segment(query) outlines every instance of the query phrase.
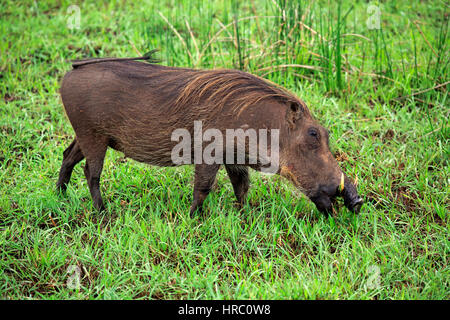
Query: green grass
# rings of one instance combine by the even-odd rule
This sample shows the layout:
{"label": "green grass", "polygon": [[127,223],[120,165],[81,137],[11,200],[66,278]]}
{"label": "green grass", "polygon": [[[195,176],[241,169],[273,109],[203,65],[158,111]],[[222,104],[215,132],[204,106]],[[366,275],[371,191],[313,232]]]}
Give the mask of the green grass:
{"label": "green grass", "polygon": [[[448,3],[398,0],[381,4],[381,29],[369,30],[365,22],[369,17],[367,2],[339,1],[182,1],[112,2],[84,1],[80,4],[81,22],[79,31],[67,28],[68,1],[1,1],[0,12],[0,298],[9,299],[132,299],[449,299],[449,135],[448,117],[449,45]],[[232,188],[223,170],[219,173],[217,189],[206,199],[206,216],[189,218],[193,173],[192,167],[158,168],[137,163],[109,150],[102,177],[102,191],[108,210],[101,214],[94,210],[81,166],[76,167],[65,197],[54,191],[63,151],[74,135],[64,114],[58,91],[61,78],[71,67],[67,60],[88,57],[132,57],[158,47],[162,64],[186,67],[243,69],[283,85],[306,101],[316,118],[330,130],[331,148],[344,170],[358,182],[358,190],[366,201],[358,217],[341,207],[333,218],[324,218],[309,201],[281,178],[253,173],[249,202],[241,212],[235,208]],[[79,289],[71,288],[73,267],[78,268],[81,281]]]}

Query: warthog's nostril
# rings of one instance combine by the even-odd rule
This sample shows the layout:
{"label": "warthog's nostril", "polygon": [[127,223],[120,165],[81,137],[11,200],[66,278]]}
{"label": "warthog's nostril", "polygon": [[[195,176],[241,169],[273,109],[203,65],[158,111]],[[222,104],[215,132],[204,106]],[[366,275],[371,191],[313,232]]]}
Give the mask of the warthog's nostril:
{"label": "warthog's nostril", "polygon": [[358,214],[364,201],[362,198],[358,197],[356,197],[350,204],[349,206],[350,210]]}

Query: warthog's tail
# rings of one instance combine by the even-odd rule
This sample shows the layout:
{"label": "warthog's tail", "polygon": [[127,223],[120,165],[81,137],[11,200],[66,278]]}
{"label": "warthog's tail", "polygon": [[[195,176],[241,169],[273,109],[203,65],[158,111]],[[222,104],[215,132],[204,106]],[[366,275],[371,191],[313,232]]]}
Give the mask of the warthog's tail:
{"label": "warthog's tail", "polygon": [[148,52],[141,57],[125,58],[96,58],[80,60],[75,60],[71,61],[72,63],[72,67],[75,68],[85,65],[90,64],[103,62],[118,61],[142,60],[145,60],[150,63],[157,63],[161,62],[160,60],[153,57],[153,54],[158,51],[155,49]]}

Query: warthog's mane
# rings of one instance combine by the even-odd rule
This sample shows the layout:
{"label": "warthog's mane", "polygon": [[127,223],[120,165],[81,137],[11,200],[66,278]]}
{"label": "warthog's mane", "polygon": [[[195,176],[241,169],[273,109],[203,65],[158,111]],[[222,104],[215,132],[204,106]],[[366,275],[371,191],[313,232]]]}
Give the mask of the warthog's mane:
{"label": "warthog's mane", "polygon": [[306,105],[299,99],[283,88],[262,78],[242,71],[225,69],[217,69],[215,70],[196,70],[189,74],[188,80],[176,99],[174,106],[176,108],[183,108],[189,105],[198,104],[203,101],[213,105],[220,109],[226,104],[231,105],[236,112],[240,113],[248,107],[264,100],[271,99],[284,103],[292,103],[298,105],[304,112],[308,112]]}

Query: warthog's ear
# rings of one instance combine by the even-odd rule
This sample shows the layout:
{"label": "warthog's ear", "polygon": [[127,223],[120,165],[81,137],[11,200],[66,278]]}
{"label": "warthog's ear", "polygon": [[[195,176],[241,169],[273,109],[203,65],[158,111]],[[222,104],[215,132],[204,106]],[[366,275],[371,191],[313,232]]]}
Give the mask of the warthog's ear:
{"label": "warthog's ear", "polygon": [[289,102],[288,104],[289,108],[286,115],[288,123],[291,128],[292,129],[296,127],[298,123],[298,122],[301,118],[302,112],[302,108],[300,104],[295,102]]}

